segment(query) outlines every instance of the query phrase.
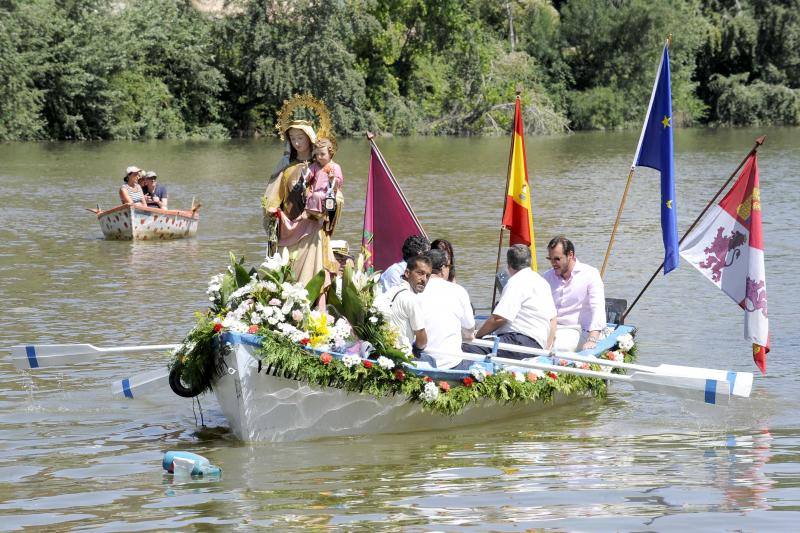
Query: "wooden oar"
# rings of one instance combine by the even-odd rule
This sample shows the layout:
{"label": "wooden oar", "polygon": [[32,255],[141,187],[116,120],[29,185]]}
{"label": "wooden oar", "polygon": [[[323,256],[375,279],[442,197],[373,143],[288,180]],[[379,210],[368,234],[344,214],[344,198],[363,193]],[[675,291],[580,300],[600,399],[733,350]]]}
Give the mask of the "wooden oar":
{"label": "wooden oar", "polygon": [[[508,368],[518,367],[535,369],[559,373],[585,376],[605,380],[630,383],[635,389],[667,394],[678,397],[705,402],[711,404],[728,403],[730,396],[730,383],[725,380],[704,379],[688,377],[663,375],[643,372],[635,372],[629,375],[623,375],[541,363],[492,356],[488,360],[496,364],[500,364]],[[433,351],[426,351],[426,353],[460,357],[464,359],[479,362],[486,361],[487,357],[464,353],[456,353]]]}
{"label": "wooden oar", "polygon": [[169,388],[169,370],[160,369],[135,375],[113,382],[111,386],[112,394],[132,399],[144,392],[150,390]]}
{"label": "wooden oar", "polygon": [[62,344],[58,345],[17,345],[11,347],[12,362],[19,369],[27,370],[45,367],[59,366],[90,361],[100,354],[113,354],[172,350],[178,348],[179,344],[130,346],[109,348],[99,348],[89,344]]}
{"label": "wooden oar", "polygon": [[[507,344],[499,343],[498,349],[539,356],[548,356],[616,368],[662,375],[702,379],[725,380],[729,382],[731,386],[730,394],[741,397],[749,397],[751,392],[753,380],[753,374],[748,372],[738,372],[706,368],[665,364],[661,364],[657,366],[651,366],[600,359],[593,356],[584,356],[574,352],[550,352],[545,350]],[[485,347],[494,347],[494,342],[486,340],[475,339],[470,343]]]}

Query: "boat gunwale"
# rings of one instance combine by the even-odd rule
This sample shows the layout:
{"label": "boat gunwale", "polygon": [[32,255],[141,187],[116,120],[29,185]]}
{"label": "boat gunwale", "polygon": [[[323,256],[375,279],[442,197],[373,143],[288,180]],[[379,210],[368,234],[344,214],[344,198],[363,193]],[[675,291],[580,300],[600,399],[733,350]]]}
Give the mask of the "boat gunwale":
{"label": "boat gunwale", "polygon": [[195,210],[167,210],[158,208],[129,204],[123,204],[107,210],[102,210],[96,213],[97,218],[124,211],[128,208],[135,212],[144,212],[153,215],[179,216],[195,220],[199,220],[199,213]]}

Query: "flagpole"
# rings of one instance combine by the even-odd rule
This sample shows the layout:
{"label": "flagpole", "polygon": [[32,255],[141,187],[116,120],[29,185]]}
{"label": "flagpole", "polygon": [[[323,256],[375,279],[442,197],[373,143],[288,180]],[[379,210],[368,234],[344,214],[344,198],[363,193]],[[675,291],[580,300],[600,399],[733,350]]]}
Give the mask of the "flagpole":
{"label": "flagpole", "polygon": [[600,273],[601,280],[604,276],[605,272],[618,227],[624,208],[634,173],[635,173],[635,165],[632,165],[628,175],[626,184],[612,231],[610,237],[607,249]]}
{"label": "flagpole", "polygon": [[[717,192],[690,226],[681,238],[678,244],[680,246],[685,239],[705,214],[714,204],[716,200],[728,186],[749,158],[756,153],[759,147],[764,143],[766,136],[756,138],[754,147],[748,153],[732,173],[724,184]],[[636,297],[632,303],[624,312],[619,319],[621,324],[624,320],[639,300],[643,294],[649,287],[663,267],[665,263],[662,261],[660,265],[655,271],[644,287]]]}
{"label": "flagpole", "polygon": [[[504,218],[507,204],[506,198],[508,194],[512,164],[512,160],[514,147],[514,136],[516,129],[516,112],[512,124],[512,142],[509,150],[507,174],[507,178],[504,191],[503,200],[503,212],[501,216],[501,222],[497,252],[495,273],[493,285],[493,290],[491,308],[493,310],[495,306],[496,300],[497,285],[496,280],[500,265],[500,258],[502,245],[504,226],[502,222]],[[516,89],[515,103],[520,99],[520,95],[522,91],[522,86],[518,85]]]}

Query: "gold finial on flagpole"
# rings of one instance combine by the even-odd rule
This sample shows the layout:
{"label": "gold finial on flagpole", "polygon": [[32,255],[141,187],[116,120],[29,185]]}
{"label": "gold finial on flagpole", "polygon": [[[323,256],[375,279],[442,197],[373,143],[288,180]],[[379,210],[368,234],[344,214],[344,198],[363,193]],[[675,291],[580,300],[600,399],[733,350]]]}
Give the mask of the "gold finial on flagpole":
{"label": "gold finial on flagpole", "polygon": [[516,95],[519,96],[522,92],[523,88],[521,83],[518,83],[516,86]]}
{"label": "gold finial on flagpole", "polygon": [[672,46],[673,38],[673,34],[671,33],[669,33],[667,39],[667,44],[670,49]]}

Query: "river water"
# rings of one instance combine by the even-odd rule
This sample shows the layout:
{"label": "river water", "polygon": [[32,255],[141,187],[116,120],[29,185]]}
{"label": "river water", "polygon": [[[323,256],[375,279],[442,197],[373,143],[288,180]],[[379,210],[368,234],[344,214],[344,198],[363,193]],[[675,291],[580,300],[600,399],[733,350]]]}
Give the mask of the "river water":
{"label": "river water", "polygon": [[[679,130],[676,134],[677,201],[681,233],[748,152],[759,134],[769,135],[759,157],[772,348],[766,376],[756,376],[752,397],[715,408],[617,386],[606,400],[580,400],[526,418],[447,431],[286,443],[239,443],[232,437],[213,397],[202,397],[199,406],[166,390],[135,401],[111,398],[110,381],[165,365],[164,354],[102,356],[92,364],[22,373],[11,365],[7,348],[18,343],[89,343],[106,346],[179,342],[204,306],[206,280],[224,268],[230,250],[255,265],[264,253],[259,197],[282,148],[274,141],[0,144],[0,272],[0,529],[44,528],[125,531],[179,527],[245,529],[256,527],[439,530],[521,530],[531,528],[586,531],[629,530],[794,530],[800,520],[800,383],[793,361],[798,352],[798,283],[790,261],[798,255],[796,206],[800,201],[800,158],[797,128],[762,130]],[[490,302],[509,139],[397,138],[378,140],[384,154],[429,235],[453,241],[459,278],[477,307]],[[545,267],[545,242],[559,232],[573,238],[580,260],[600,266],[637,139],[637,132],[580,134],[527,139],[539,262]],[[674,273],[657,279],[627,320],[637,326],[641,363],[666,362],[755,372],[738,308],[684,261]],[[181,242],[105,242],[94,216],[83,208],[115,206],[124,168],[130,164],[157,170],[175,208],[188,206],[193,196],[203,203],[198,237]],[[643,168],[636,174],[606,276],[606,295],[632,300],[661,261],[657,173]],[[336,236],[358,249],[369,152],[365,139],[342,140],[337,158],[345,173],[346,211]],[[207,457],[225,471],[220,481],[177,481],[162,474],[160,459],[167,449],[191,450]]]}

